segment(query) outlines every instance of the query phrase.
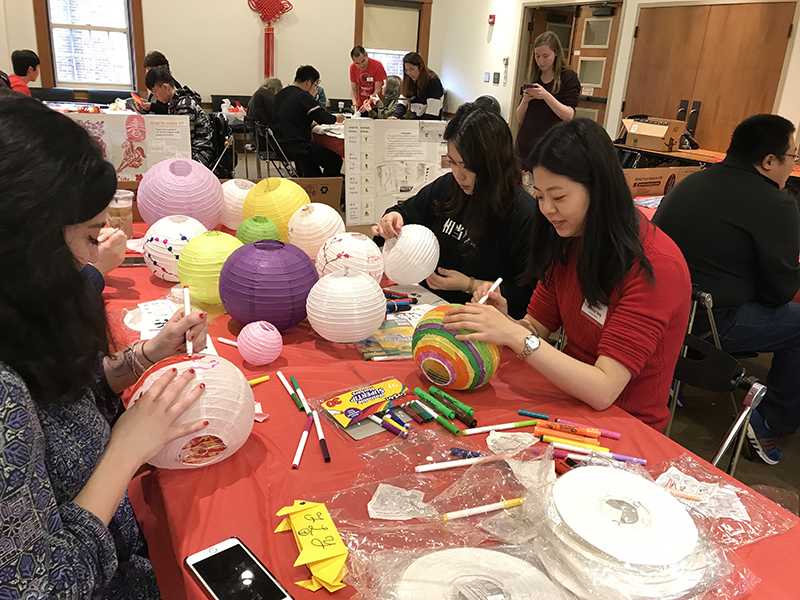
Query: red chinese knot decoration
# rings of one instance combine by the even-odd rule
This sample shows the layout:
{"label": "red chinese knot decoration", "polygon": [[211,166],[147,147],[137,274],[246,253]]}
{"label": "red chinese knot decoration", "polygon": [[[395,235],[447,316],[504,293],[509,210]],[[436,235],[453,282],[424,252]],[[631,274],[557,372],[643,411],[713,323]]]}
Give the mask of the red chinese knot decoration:
{"label": "red chinese knot decoration", "polygon": [[264,41],[265,45],[264,54],[264,69],[265,77],[271,77],[274,73],[274,32],[272,24],[276,21],[284,14],[292,10],[293,6],[288,0],[248,0],[248,4],[252,10],[258,13],[265,24],[264,33]]}

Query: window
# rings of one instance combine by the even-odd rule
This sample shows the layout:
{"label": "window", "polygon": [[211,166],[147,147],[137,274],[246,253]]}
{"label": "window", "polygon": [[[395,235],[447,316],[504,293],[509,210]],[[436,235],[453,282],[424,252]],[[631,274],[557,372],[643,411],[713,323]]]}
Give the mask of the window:
{"label": "window", "polygon": [[48,13],[56,87],[133,89],[132,48],[130,26],[130,8],[127,0],[48,0]]}
{"label": "window", "polygon": [[366,48],[369,57],[379,61],[383,66],[386,72],[387,76],[397,76],[402,79],[404,74],[402,61],[404,56],[407,52],[403,51],[376,49]]}
{"label": "window", "polygon": [[578,77],[583,87],[603,88],[603,83],[606,58],[580,57],[578,65]]}
{"label": "window", "polygon": [[585,19],[582,42],[582,48],[608,48],[610,39],[613,17],[591,17]]}

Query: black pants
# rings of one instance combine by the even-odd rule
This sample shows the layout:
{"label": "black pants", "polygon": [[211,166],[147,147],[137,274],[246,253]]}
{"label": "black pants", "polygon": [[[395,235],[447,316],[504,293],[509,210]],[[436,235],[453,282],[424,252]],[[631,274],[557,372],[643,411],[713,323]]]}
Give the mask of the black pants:
{"label": "black pants", "polygon": [[287,151],[288,157],[295,162],[299,177],[334,177],[341,176],[342,158],[336,153],[322,146],[311,142],[310,149],[305,152],[291,152]]}

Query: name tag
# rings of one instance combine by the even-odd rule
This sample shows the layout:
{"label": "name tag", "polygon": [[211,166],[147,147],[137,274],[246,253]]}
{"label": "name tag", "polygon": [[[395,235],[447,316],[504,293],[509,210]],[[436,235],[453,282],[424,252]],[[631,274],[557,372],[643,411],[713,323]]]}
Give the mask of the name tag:
{"label": "name tag", "polygon": [[370,76],[367,76],[365,81],[369,83],[374,82],[374,77]]}
{"label": "name tag", "polygon": [[608,309],[607,305],[590,306],[586,300],[584,300],[581,311],[584,314],[597,324],[603,326],[606,320]]}

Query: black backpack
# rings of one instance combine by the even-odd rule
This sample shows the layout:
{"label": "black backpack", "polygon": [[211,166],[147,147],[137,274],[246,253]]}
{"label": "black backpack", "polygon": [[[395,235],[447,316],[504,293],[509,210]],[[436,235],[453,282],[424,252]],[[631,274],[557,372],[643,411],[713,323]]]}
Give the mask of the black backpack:
{"label": "black backpack", "polygon": [[9,76],[4,72],[0,69],[0,88],[6,88],[11,89],[11,84]]}
{"label": "black backpack", "polygon": [[[231,128],[227,120],[221,112],[210,112],[209,117],[211,122],[212,130],[213,160],[212,166],[216,163],[220,156],[224,150],[224,155],[217,166],[213,173],[222,179],[228,179],[233,178],[234,170],[236,166],[234,148],[232,147],[233,139],[231,136]],[[226,140],[230,138],[232,144],[225,148]]]}

